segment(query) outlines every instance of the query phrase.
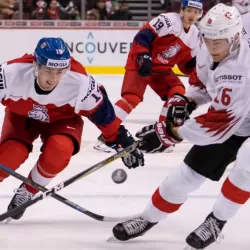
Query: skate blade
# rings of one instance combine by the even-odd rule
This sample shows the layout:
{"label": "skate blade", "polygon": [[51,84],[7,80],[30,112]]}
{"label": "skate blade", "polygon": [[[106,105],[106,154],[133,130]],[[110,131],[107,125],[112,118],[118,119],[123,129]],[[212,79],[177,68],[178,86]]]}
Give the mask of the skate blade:
{"label": "skate blade", "polygon": [[2,222],[5,224],[8,224],[13,220],[10,216],[10,218],[8,218]]}
{"label": "skate blade", "polygon": [[108,148],[104,148],[97,146],[92,147],[96,150],[107,153],[109,153],[114,152],[110,149]]}
{"label": "skate blade", "polygon": [[123,242],[117,239],[113,236],[110,236],[107,240],[107,242],[119,243]]}
{"label": "skate blade", "polygon": [[197,250],[197,249],[192,247],[188,245],[182,250]]}
{"label": "skate blade", "polygon": [[171,153],[174,151],[175,147],[171,145],[172,146],[170,146],[163,151],[163,153],[168,153],[166,154]]}

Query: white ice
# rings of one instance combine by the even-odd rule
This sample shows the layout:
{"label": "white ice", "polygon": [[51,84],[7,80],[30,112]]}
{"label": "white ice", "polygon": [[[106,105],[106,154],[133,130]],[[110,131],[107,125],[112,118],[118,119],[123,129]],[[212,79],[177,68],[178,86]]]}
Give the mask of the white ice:
{"label": "white ice", "polygon": [[[210,212],[223,181],[229,172],[230,168],[226,171],[224,178],[219,183],[208,181],[196,192],[191,195],[189,199],[178,212],[156,226],[144,236],[125,243],[116,243],[106,242],[112,233],[112,228],[116,223],[98,222],[82,214],[51,198],[39,202],[27,210],[23,218],[19,221],[12,221],[9,225],[0,224],[0,249],[37,250],[92,250],[96,249],[105,250],[115,249],[134,250],[140,249],[147,250],[182,250],[185,245],[185,237],[204,220],[205,216]],[[82,179],[59,193],[93,212],[109,216],[121,216],[139,213],[143,210],[155,189],[169,172],[180,163],[191,146],[187,141],[178,145],[172,154],[164,154],[146,155],[146,167],[126,171],[128,175],[126,183],[117,185],[111,181],[111,172],[118,168],[126,169],[119,160]],[[69,167],[53,181],[50,186],[54,185],[89,167],[108,156],[108,154],[95,151],[93,147],[99,134],[98,130],[86,120],[85,123],[81,152],[73,157]],[[225,237],[221,244],[214,244],[208,249],[215,250],[250,250],[250,242],[249,234],[250,226],[250,206],[248,202],[226,226],[223,232]],[[145,96],[145,100],[128,118],[125,125],[134,133],[144,125],[152,123],[157,119],[162,103],[152,90],[148,89]],[[119,99],[122,80],[122,76],[96,76],[95,78],[104,84],[108,92],[110,99],[114,102]],[[13,189],[20,185],[20,181],[10,177],[0,185],[0,197],[1,211],[4,212],[12,196]],[[40,142],[36,140],[34,150],[29,159],[18,171],[23,174],[27,175],[39,156]],[[1,122],[3,117],[3,111],[1,107]],[[197,112],[205,112],[203,108]]]}

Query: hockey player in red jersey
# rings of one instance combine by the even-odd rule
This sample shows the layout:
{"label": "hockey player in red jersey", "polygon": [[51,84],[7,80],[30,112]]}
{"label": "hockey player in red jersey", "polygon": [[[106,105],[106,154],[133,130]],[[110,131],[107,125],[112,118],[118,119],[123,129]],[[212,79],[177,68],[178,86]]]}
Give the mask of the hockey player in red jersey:
{"label": "hockey player in red jersey", "polygon": [[[121,94],[122,98],[115,103],[115,113],[121,124],[135,107],[136,108],[139,103],[143,101],[143,96],[148,84],[160,98],[165,101],[176,93],[185,94],[185,88],[180,79],[174,75],[171,69],[174,65],[178,65],[181,71],[187,75],[191,73],[195,66],[195,57],[199,40],[198,37],[199,32],[195,24],[202,15],[202,0],[182,0],[180,14],[176,13],[165,13],[161,14],[144,25],[134,38],[132,46],[128,56]],[[164,106],[161,111],[160,120],[165,120],[166,116],[166,107]],[[172,151],[172,147],[163,147],[153,152]],[[94,148],[102,150],[101,143],[98,143]]]}
{"label": "hockey player in red jersey", "polygon": [[[80,149],[83,126],[82,116],[86,116],[91,121],[100,129],[108,146],[118,150],[119,146],[124,148],[134,143],[133,139],[124,126],[120,126],[116,119],[114,109],[107,96],[102,92],[92,76],[88,75],[83,66],[70,55],[67,47],[61,38],[43,38],[38,43],[33,55],[26,55],[20,58],[9,61],[0,65],[0,96],[2,104],[6,107],[0,142],[0,163],[13,170],[17,169],[28,157],[31,151],[34,140],[40,136],[43,143],[40,156],[30,173],[29,178],[40,185],[45,186],[59,173],[66,168],[70,161],[72,155],[76,154]],[[8,206],[8,210],[12,209],[31,199],[39,191],[25,184],[22,184]],[[144,165],[143,154],[137,149],[122,159],[127,168],[133,168]],[[2,181],[9,175],[0,170],[0,180]],[[22,211],[11,218],[18,219],[23,215],[24,211]]]}
{"label": "hockey player in red jersey", "polygon": [[218,4],[208,11],[199,24],[202,38],[199,50],[197,54],[197,66],[190,79],[190,86],[187,90],[186,96],[175,96],[183,105],[183,119],[188,118],[186,109],[190,102],[194,102],[199,106],[210,102],[210,107],[205,114],[186,120],[182,126],[176,128],[171,121],[176,118],[174,113],[169,113],[166,122],[158,122],[154,125],[145,127],[137,133],[144,143],[151,144],[158,140],[158,144],[180,143],[184,138],[195,144],[190,150],[181,164],[171,172],[155,192],[141,216],[125,222],[117,224],[113,229],[114,236],[120,240],[128,240],[142,235],[159,222],[178,210],[188,198],[189,193],[196,191],[207,179],[218,181],[229,164],[236,160],[235,166],[223,184],[219,195],[214,205],[213,210],[206,218],[203,223],[188,236],[186,240],[189,246],[184,249],[203,249],[220,239],[222,230],[228,220],[233,217],[250,198],[250,120],[250,101],[249,97],[250,85],[250,49],[248,41],[240,36],[243,28],[242,18],[238,10],[234,7]]}

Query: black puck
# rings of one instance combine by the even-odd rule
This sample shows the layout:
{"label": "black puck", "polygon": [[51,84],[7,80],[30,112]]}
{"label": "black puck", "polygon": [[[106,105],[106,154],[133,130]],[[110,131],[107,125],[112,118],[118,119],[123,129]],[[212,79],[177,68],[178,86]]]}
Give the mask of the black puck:
{"label": "black puck", "polygon": [[127,177],[127,173],[122,169],[116,169],[112,174],[112,179],[116,184],[120,184],[126,181]]}

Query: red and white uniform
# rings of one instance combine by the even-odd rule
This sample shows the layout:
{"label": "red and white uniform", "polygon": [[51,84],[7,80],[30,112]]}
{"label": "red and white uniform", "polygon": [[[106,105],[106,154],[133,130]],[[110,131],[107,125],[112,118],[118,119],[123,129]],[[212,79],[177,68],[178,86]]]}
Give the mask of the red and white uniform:
{"label": "red and white uniform", "polygon": [[[214,176],[222,174],[226,166],[236,158],[236,162],[234,167],[222,186],[221,191],[215,203],[213,210],[213,214],[218,220],[226,221],[234,216],[237,212],[250,198],[250,117],[250,100],[249,96],[250,90],[250,49],[248,33],[250,30],[249,24],[249,19],[243,19],[243,24],[245,31],[244,37],[240,41],[240,47],[230,54],[223,60],[219,63],[213,63],[213,59],[209,53],[205,44],[201,42],[197,56],[197,60],[196,69],[190,77],[190,87],[187,89],[186,96],[193,99],[199,106],[207,103],[211,103],[207,113],[188,120],[178,129],[178,134],[183,138],[188,140],[195,145],[190,151],[182,163],[172,171],[155,192],[143,213],[143,217],[150,222],[157,222],[166,218],[170,214],[177,211],[183,203],[187,200],[190,193],[195,191],[209,178],[213,179],[213,173]],[[215,8],[221,9],[222,14],[227,7],[216,4]],[[206,154],[213,160],[206,162],[201,156]],[[218,153],[214,155],[216,149],[219,149],[216,144],[224,145]],[[227,146],[237,149],[228,155],[224,152],[231,151]],[[213,168],[215,163],[216,168],[210,172],[209,167]],[[239,137],[243,141],[237,145]],[[232,139],[231,145],[225,142]],[[228,26],[221,27],[222,30]],[[228,27],[228,31],[232,27]]]}
{"label": "red and white uniform", "polygon": [[197,58],[200,58],[197,62],[196,70],[190,78],[190,86],[187,91],[186,95],[194,100],[199,105],[211,102],[210,108],[206,114],[187,120],[183,126],[179,128],[179,132],[180,136],[197,145],[205,145],[224,142],[226,140],[234,134],[240,136],[250,136],[250,125],[249,121],[250,117],[250,101],[249,97],[250,83],[250,75],[249,71],[250,65],[250,58],[246,55],[250,54],[250,50],[248,42],[244,39],[242,39],[239,53],[235,52],[230,55],[213,70],[209,67],[212,65],[212,59],[207,50],[204,44],[202,45]]}
{"label": "red and white uniform", "polygon": [[[241,136],[246,138],[250,136],[250,100],[249,96],[250,90],[250,48],[248,42],[242,38],[241,41],[240,50],[234,52],[228,56],[212,71],[213,61],[206,47],[203,43],[197,55],[197,63],[196,70],[190,78],[190,86],[187,90],[186,95],[194,100],[199,105],[211,102],[210,108],[208,109],[207,113],[188,120],[180,127],[178,132],[181,137],[186,139],[196,145],[208,145],[213,147],[213,144],[223,143],[233,135]],[[150,222],[157,222],[168,217],[169,214],[177,211],[180,207],[188,198],[188,194],[195,191],[206,181],[206,177],[194,170],[183,161],[161,184],[152,197],[143,213],[143,217]],[[250,167],[249,163],[250,159],[250,138],[247,138],[242,144],[237,153],[237,158],[235,166],[223,185],[219,195],[214,206],[213,213],[219,220],[225,221],[234,216],[239,209],[250,197]],[[202,160],[198,159],[198,152],[195,156],[202,165]],[[222,151],[220,161],[224,163]]]}
{"label": "red and white uniform", "polygon": [[[71,156],[77,153],[80,149],[83,126],[82,116],[88,117],[101,131],[106,141],[115,141],[118,131],[118,126],[116,120],[115,112],[112,105],[105,94],[101,92],[93,77],[87,74],[83,66],[72,57],[70,69],[64,75],[57,86],[50,92],[43,92],[38,86],[34,74],[34,68],[33,64],[34,58],[32,55],[26,55],[22,57],[0,65],[0,100],[2,104],[6,106],[6,110],[2,129],[0,145],[0,163],[15,171],[27,158],[32,148],[33,141],[40,136],[43,143],[38,161],[30,173],[30,178],[39,184],[45,186],[60,172],[69,164]],[[4,179],[8,176],[5,172],[0,171],[0,181]],[[30,187],[30,191],[34,193],[38,191]]]}
{"label": "red and white uniform", "polygon": [[[52,123],[59,120],[71,118],[75,115],[81,115],[89,117],[97,111],[103,105],[104,97],[93,77],[87,74],[83,66],[78,62],[71,58],[71,65],[70,70],[67,71],[60,82],[51,93],[46,95],[42,94],[38,94],[35,88],[35,80],[33,63],[34,57],[31,55],[25,55],[24,57],[16,59],[0,65],[0,96],[2,104],[6,106],[10,112],[46,123]],[[116,127],[112,127],[112,122],[115,120],[111,117],[104,121],[97,123],[98,118],[92,120],[102,131],[104,137],[108,140],[117,133]],[[112,109],[104,109],[102,111],[107,112],[107,118],[111,114],[112,117]]]}
{"label": "red and white uniform", "polygon": [[249,45],[250,43],[250,12],[248,13],[247,13],[243,15],[242,14],[243,25],[243,29],[242,33],[243,37],[249,41]]}
{"label": "red and white uniform", "polygon": [[[188,31],[184,29],[180,14],[174,13],[163,13],[144,25],[134,38],[133,44],[129,53],[126,65],[126,69],[121,92],[122,99],[118,101],[115,106],[115,111],[118,118],[121,122],[125,120],[127,116],[139,103],[143,101],[143,97],[147,86],[149,85],[160,98],[165,101],[176,93],[185,94],[185,88],[183,84],[177,76],[171,75],[172,71],[171,69],[176,63],[183,73],[190,74],[194,67],[195,63],[195,58],[199,42],[198,36],[199,34],[197,27],[192,24]],[[152,67],[153,71],[170,72],[170,75],[153,73],[146,77],[142,77],[138,74],[137,55],[144,52],[150,52],[152,55]],[[165,120],[166,118],[165,108],[163,107],[160,118],[160,120]]]}
{"label": "red and white uniform", "polygon": [[173,66],[178,65],[183,72],[184,73],[190,73],[190,70],[186,69],[184,65],[196,56],[197,51],[198,47],[198,41],[199,31],[195,25],[191,25],[190,30],[185,30],[180,14],[176,13],[165,13],[160,15],[153,19],[145,25],[142,28],[135,37],[128,58],[126,66],[127,70],[137,70],[136,57],[138,53],[151,51],[152,55],[153,65],[153,70],[170,71]]}

